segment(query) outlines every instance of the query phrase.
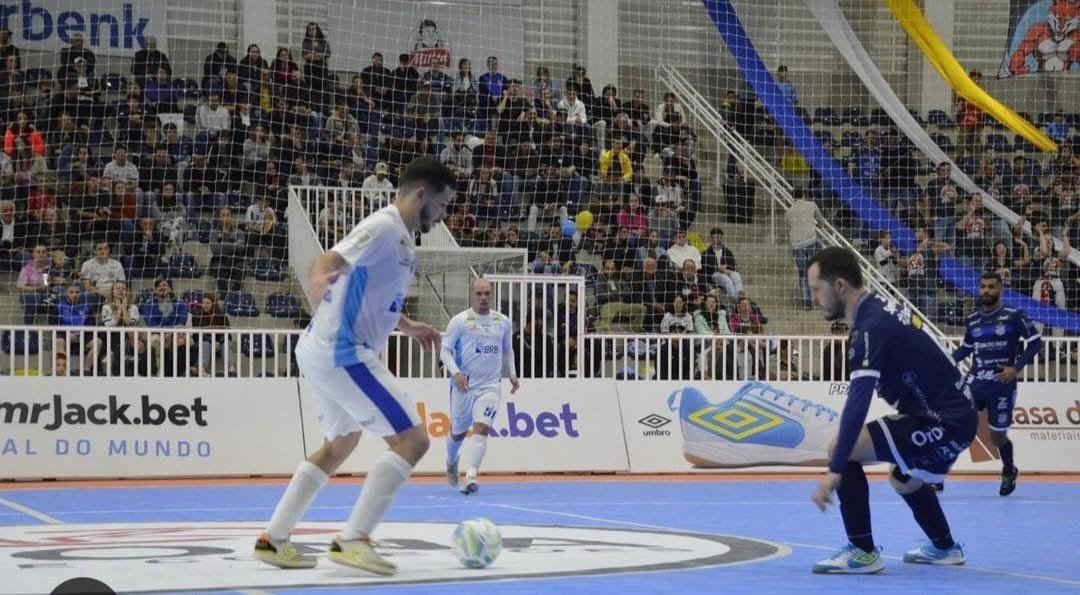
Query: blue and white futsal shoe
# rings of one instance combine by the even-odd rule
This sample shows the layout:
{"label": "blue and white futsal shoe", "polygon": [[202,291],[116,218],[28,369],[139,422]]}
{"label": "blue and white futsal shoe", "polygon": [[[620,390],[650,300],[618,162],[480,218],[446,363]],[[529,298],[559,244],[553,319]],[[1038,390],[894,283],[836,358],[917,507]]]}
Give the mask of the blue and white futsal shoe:
{"label": "blue and white futsal shoe", "polygon": [[966,560],[962,547],[959,543],[955,543],[952,547],[944,549],[940,549],[929,543],[917,548],[906,552],[903,557],[904,562],[911,563],[941,565],[960,565],[965,564]]}
{"label": "blue and white futsal shoe", "polygon": [[683,448],[685,458],[695,466],[709,468],[782,465],[818,466],[827,464],[828,442],[838,433],[839,414],[831,408],[788,393],[762,382],[745,383],[733,396],[718,404],[711,402],[698,388],[688,387],[673,392],[668,399],[669,408],[679,413],[684,441]]}
{"label": "blue and white futsal shoe", "polygon": [[813,565],[812,572],[819,574],[868,574],[880,572],[885,568],[880,553],[882,548],[878,547],[869,553],[849,543],[838,550],[831,556]]}

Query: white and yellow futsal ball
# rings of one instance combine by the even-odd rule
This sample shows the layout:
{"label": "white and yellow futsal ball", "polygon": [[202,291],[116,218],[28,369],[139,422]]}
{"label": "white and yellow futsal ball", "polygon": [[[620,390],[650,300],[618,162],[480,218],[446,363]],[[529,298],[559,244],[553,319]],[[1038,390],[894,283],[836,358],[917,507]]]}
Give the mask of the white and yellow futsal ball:
{"label": "white and yellow futsal ball", "polygon": [[454,549],[458,558],[466,567],[476,569],[487,567],[495,560],[501,551],[502,539],[499,531],[495,524],[485,518],[476,518],[463,521],[456,528],[453,534]]}

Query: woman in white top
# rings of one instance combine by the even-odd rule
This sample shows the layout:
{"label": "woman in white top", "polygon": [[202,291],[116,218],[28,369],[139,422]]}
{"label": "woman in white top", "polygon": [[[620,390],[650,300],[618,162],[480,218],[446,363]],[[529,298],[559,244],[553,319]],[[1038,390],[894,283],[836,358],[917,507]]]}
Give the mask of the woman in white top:
{"label": "woman in white top", "polygon": [[678,295],[673,298],[671,311],[666,312],[661,322],[660,329],[663,334],[670,333],[672,326],[681,325],[684,331],[689,331],[694,328],[694,320],[690,313],[686,311],[685,300],[682,295]]}

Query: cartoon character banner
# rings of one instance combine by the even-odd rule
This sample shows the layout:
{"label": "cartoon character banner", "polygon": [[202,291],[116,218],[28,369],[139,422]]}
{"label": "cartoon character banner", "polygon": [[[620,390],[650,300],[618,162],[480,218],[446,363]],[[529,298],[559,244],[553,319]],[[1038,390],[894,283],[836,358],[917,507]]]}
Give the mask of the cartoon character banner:
{"label": "cartoon character banner", "polygon": [[348,64],[358,70],[369,64],[373,52],[383,52],[385,68],[396,68],[399,54],[408,54],[411,66],[422,73],[435,67],[451,75],[457,72],[458,61],[463,58],[471,59],[474,76],[483,75],[487,56],[498,56],[501,71],[509,77],[524,78],[524,33],[521,2],[515,1],[477,7],[466,4],[404,2],[397,0],[393,2],[371,3],[330,2],[327,34],[333,45],[335,64]]}
{"label": "cartoon character banner", "polygon": [[1009,30],[1005,52],[998,76],[1002,78],[1036,73],[1076,71],[1080,70],[1080,0],[1011,0]]}

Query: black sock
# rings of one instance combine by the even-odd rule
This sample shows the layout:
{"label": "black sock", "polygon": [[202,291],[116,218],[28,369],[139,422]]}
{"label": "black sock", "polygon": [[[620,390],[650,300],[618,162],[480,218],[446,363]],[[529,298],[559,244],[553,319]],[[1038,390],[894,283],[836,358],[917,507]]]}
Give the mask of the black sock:
{"label": "black sock", "polygon": [[929,485],[924,485],[916,491],[902,496],[913,512],[914,518],[936,548],[945,549],[952,547],[955,543],[951,536],[950,530],[936,493]]}
{"label": "black sock", "polygon": [[1003,472],[1009,474],[1015,471],[1013,455],[1013,444],[1010,440],[1006,439],[1004,443],[997,446],[1003,465]]}
{"label": "black sock", "polygon": [[842,475],[841,483],[837,491],[843,523],[850,543],[867,552],[873,552],[875,547],[872,535],[869,499],[869,486],[861,463],[849,462]]}

